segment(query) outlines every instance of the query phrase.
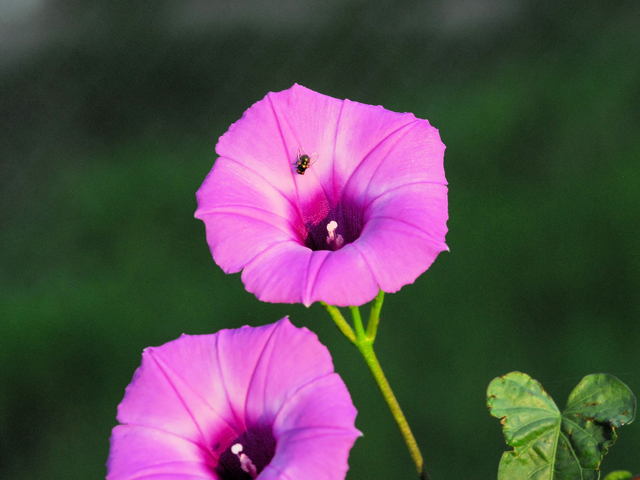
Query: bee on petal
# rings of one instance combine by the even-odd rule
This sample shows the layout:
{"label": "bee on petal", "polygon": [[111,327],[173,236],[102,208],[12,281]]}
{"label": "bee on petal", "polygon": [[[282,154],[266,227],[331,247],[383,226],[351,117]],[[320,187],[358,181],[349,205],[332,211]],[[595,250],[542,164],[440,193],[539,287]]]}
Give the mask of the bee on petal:
{"label": "bee on petal", "polygon": [[300,175],[304,175],[306,170],[317,161],[318,154],[315,153],[310,156],[305,153],[302,148],[299,148],[297,154],[297,161],[292,165],[296,165],[296,172]]}

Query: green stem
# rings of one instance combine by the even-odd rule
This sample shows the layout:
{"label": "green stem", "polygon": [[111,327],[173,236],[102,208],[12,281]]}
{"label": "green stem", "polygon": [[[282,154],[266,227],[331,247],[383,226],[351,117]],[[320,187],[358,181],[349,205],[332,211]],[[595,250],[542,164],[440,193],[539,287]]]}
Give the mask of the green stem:
{"label": "green stem", "polygon": [[422,479],[429,479],[429,476],[424,467],[423,458],[406,419],[396,398],[383,372],[371,345],[367,345],[357,344],[357,345],[374,377],[383,396],[398,426],[408,448],[418,473]]}
{"label": "green stem", "polygon": [[356,338],[355,334],[353,330],[348,323],[344,318],[338,308],[332,305],[329,305],[324,302],[320,302],[321,304],[330,315],[338,327],[341,331],[352,343],[356,344]]}
{"label": "green stem", "polygon": [[358,306],[349,307],[352,314],[354,328],[352,329],[337,307],[320,302],[342,332],[360,351],[376,382],[398,426],[408,448],[421,480],[431,480],[424,465],[423,459],[407,421],[391,388],[382,370],[378,360],[373,350],[373,344],[376,336],[380,313],[385,293],[380,290],[373,303],[366,331],[365,331]]}
{"label": "green stem", "polygon": [[380,313],[382,306],[384,298],[384,292],[380,290],[373,303],[371,308],[370,315],[367,327],[367,337],[373,342],[375,339],[380,318]]}
{"label": "green stem", "polygon": [[362,338],[366,338],[366,336],[363,325],[361,317],[359,310],[359,307],[355,306],[350,306],[349,309],[351,310],[354,326],[356,338],[354,343],[357,345]]}
{"label": "green stem", "polygon": [[[372,338],[364,330],[358,307],[350,307],[353,318],[356,336],[354,343],[360,351],[376,382],[400,430],[421,479],[428,480],[429,476],[424,466],[423,458],[406,419],[375,354],[373,348],[375,337],[376,328],[370,327],[373,323],[377,328],[378,318],[383,298],[383,292],[376,298],[369,321],[367,332],[373,332]],[[373,309],[377,309],[374,320]]]}

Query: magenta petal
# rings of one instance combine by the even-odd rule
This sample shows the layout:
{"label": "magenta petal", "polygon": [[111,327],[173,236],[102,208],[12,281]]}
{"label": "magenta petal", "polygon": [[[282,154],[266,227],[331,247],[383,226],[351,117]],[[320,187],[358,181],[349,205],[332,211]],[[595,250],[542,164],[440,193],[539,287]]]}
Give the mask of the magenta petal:
{"label": "magenta petal", "polygon": [[[345,195],[351,198],[362,199],[365,203],[385,192],[391,191],[404,185],[418,183],[430,183],[446,185],[443,166],[443,159],[445,147],[440,140],[437,129],[431,127],[427,120],[416,119],[411,123],[397,130],[390,135],[382,139],[363,161],[351,177],[345,189]],[[444,199],[446,202],[446,190],[444,190]]]}
{"label": "magenta petal", "polygon": [[350,395],[339,375],[332,373],[316,379],[304,385],[290,397],[280,410],[274,422],[274,433],[278,437],[294,430],[316,428],[333,429],[352,434],[354,439],[361,434],[353,425],[357,412],[351,403]]}
{"label": "magenta petal", "polygon": [[[251,418],[263,418],[272,423],[283,407],[301,388],[321,378],[331,375],[337,377],[337,382],[344,388],[342,381],[333,371],[333,364],[328,349],[319,342],[316,335],[305,328],[299,329],[292,326],[288,319],[283,319],[276,327],[262,351],[253,373],[245,404],[245,416]],[[326,388],[332,395],[336,387]],[[283,349],[283,344],[288,347]]]}
{"label": "magenta petal", "polygon": [[248,292],[255,293],[259,300],[286,303],[310,303],[305,301],[308,266],[314,253],[307,248],[293,242],[283,242],[271,246],[271,248],[266,249],[246,265],[242,275],[242,279]]}
{"label": "magenta petal", "polygon": [[[295,84],[290,90],[269,94],[250,108],[221,138],[216,148],[219,158],[199,191],[197,216],[205,222],[208,242],[215,261],[227,272],[243,271],[244,286],[262,301],[309,304],[318,300],[334,305],[360,305],[374,298],[379,289],[392,292],[413,281],[430,266],[439,252],[446,250],[447,192],[443,164],[444,146],[435,127],[411,114],[391,112],[383,108],[327,97]],[[310,166],[300,175],[295,165],[301,153],[311,156]]]}
{"label": "magenta petal", "polygon": [[287,197],[251,170],[235,162],[222,158],[216,162],[216,167],[207,178],[198,193],[199,208],[195,217],[202,219],[207,226],[207,240],[211,246],[214,257],[223,270],[228,273],[238,272],[254,257],[272,244],[288,240],[298,241],[305,228],[296,210]]}
{"label": "magenta petal", "polygon": [[330,298],[332,305],[345,306],[365,303],[378,293],[378,284],[365,258],[353,244],[335,252],[323,251],[313,252],[292,242],[282,242],[265,251],[245,267],[242,276],[243,281],[248,291],[254,293],[260,300],[287,303],[299,302],[309,307],[314,301]]}
{"label": "magenta petal", "polygon": [[318,270],[313,287],[312,295],[309,304],[315,301],[324,301],[332,305],[341,306],[360,305],[372,299],[379,291],[378,283],[369,264],[360,251],[356,241],[353,245],[348,245],[337,251],[330,253]]}
{"label": "magenta petal", "polygon": [[338,431],[330,429],[324,430],[319,427],[316,431],[302,430],[284,434],[279,440],[287,446],[279,451],[271,464],[267,466],[260,476],[260,480],[320,479],[325,480],[344,480],[348,467],[348,452],[354,443],[357,435],[351,432]]}
{"label": "magenta petal", "polygon": [[341,120],[342,128],[338,131],[335,148],[336,152],[333,164],[334,175],[337,179],[335,187],[340,193],[345,187],[345,183],[362,168],[361,164],[380,148],[381,144],[389,143],[389,139],[394,139],[412,125],[417,122],[424,122],[424,120],[417,120],[412,113],[398,113],[389,111],[380,106],[373,106],[345,100]]}
{"label": "magenta petal", "polygon": [[245,407],[248,391],[255,374],[256,366],[260,360],[266,347],[270,342],[271,337],[281,324],[287,324],[294,328],[286,318],[277,323],[255,328],[246,326],[238,329],[230,330],[223,330],[218,332],[216,346],[217,350],[216,355],[220,371],[220,382],[212,387],[219,393],[223,391],[237,424],[241,425],[240,431],[246,429],[249,420],[245,415]]}
{"label": "magenta petal", "polygon": [[[193,442],[202,442],[206,434],[233,436],[245,426],[238,423],[227,398],[214,392],[214,386],[223,382],[216,355],[216,336],[184,336],[161,347],[145,348],[141,367],[137,370],[131,383],[127,388],[125,397],[118,409],[118,420],[123,423],[139,425],[159,429],[187,439]],[[197,370],[187,368],[194,363],[207,364],[207,369]]]}
{"label": "magenta petal", "polygon": [[269,467],[283,473],[289,478],[309,478],[310,471],[324,479],[343,479],[348,467],[347,463],[348,451],[361,433],[352,427],[356,412],[355,408],[346,408],[350,401],[350,397],[340,378],[334,374],[317,380],[303,387],[295,396],[291,397],[278,416],[274,425],[274,432],[281,446]]}
{"label": "magenta petal", "polygon": [[[444,242],[439,243],[419,229],[396,219],[372,219],[367,225],[360,240],[357,244],[363,255],[372,269],[373,275],[383,291],[394,292],[398,290],[404,285],[412,282],[431,265],[438,253],[446,249]],[[412,262],[406,262],[407,257],[411,258]]]}
{"label": "magenta petal", "polygon": [[[222,157],[230,158],[250,168],[291,199],[296,199],[296,175],[294,166],[296,151],[301,147],[308,153],[317,153],[325,158],[332,152],[323,148],[335,137],[336,124],[342,101],[317,93],[295,84],[291,89],[275,93],[271,93],[248,109],[240,120],[231,126],[228,131],[220,138],[215,151]],[[317,162],[313,169],[330,169],[331,163]]]}
{"label": "magenta petal", "polygon": [[[377,282],[384,291],[393,292],[398,290],[409,281],[413,281],[432,264],[438,254],[447,249],[444,239],[446,232],[447,209],[446,186],[438,184],[418,183],[404,185],[386,193],[380,195],[368,204],[365,211],[366,226],[357,245],[371,267]],[[412,262],[404,261],[407,256],[411,258]]]}
{"label": "magenta petal", "polygon": [[120,425],[114,428],[111,439],[111,450],[109,459],[107,480],[129,480],[133,478],[159,478],[169,480],[183,479],[196,480],[216,478],[211,475],[212,464],[207,464],[208,453],[197,444],[189,440],[161,430],[139,426]]}
{"label": "magenta petal", "polygon": [[[239,444],[262,478],[289,479],[284,472],[307,471],[310,465],[324,464],[321,469],[304,476],[309,479],[344,478],[348,453],[359,433],[354,426],[356,412],[342,379],[334,373],[330,354],[313,333],[293,326],[287,318],[274,324],[256,328],[248,327],[201,336],[184,336],[163,346],[145,349],[141,367],[137,370],[118,411],[118,420],[124,424],[114,427],[108,464],[108,480],[136,480],[144,478],[179,479],[233,479],[241,467],[238,455],[231,447]],[[327,443],[330,435],[336,436],[336,441]],[[302,442],[308,451],[300,450]]]}

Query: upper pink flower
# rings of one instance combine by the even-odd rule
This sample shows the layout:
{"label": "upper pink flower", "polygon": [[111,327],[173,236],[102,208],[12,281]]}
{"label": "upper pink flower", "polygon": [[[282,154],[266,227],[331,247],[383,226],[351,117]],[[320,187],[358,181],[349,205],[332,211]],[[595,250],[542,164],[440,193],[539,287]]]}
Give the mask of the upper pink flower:
{"label": "upper pink flower", "polygon": [[145,349],[141,366],[136,372],[118,409],[118,419],[122,424],[112,430],[107,480],[293,480],[341,480],[345,478],[349,451],[360,432],[353,426],[356,412],[344,383],[334,371],[330,354],[312,332],[294,327],[286,318],[276,323],[257,328],[245,327],[235,330],[223,330],[213,335],[185,336],[159,347]]}
{"label": "upper pink flower", "polygon": [[[227,274],[243,270],[242,279],[247,289],[263,301],[310,304],[317,300],[339,306],[360,305],[373,299],[379,290],[394,292],[413,281],[431,265],[440,251],[446,250],[447,190],[443,164],[444,146],[436,129],[410,113],[394,113],[381,107],[340,100],[295,85],[288,90],[269,94],[250,108],[219,140],[215,150],[220,157],[197,193],[198,205],[196,216],[205,222],[208,242],[215,260]],[[297,165],[302,155],[309,155],[307,170]]]}

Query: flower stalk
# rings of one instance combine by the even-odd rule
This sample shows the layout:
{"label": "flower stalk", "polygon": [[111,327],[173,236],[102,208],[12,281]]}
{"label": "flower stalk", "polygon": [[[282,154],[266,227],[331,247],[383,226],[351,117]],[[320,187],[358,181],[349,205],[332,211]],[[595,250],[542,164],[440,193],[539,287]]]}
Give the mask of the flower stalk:
{"label": "flower stalk", "polygon": [[382,306],[384,298],[384,291],[380,290],[378,294],[374,300],[371,308],[370,315],[367,327],[367,336],[371,339],[372,345],[377,333],[377,329],[380,319],[380,313]]}
{"label": "flower stalk", "polygon": [[421,480],[431,480],[424,465],[423,458],[413,434],[376,356],[373,347],[379,321],[379,316],[385,294],[381,290],[374,300],[366,330],[365,330],[359,310],[357,306],[350,307],[354,326],[353,330],[344,318],[337,307],[320,302],[331,316],[338,327],[360,351],[380,390],[401,432]]}
{"label": "flower stalk", "polygon": [[322,305],[332,318],[340,330],[352,343],[356,344],[356,336],[352,328],[344,318],[339,309],[335,306],[326,304],[325,302],[320,302]]}

